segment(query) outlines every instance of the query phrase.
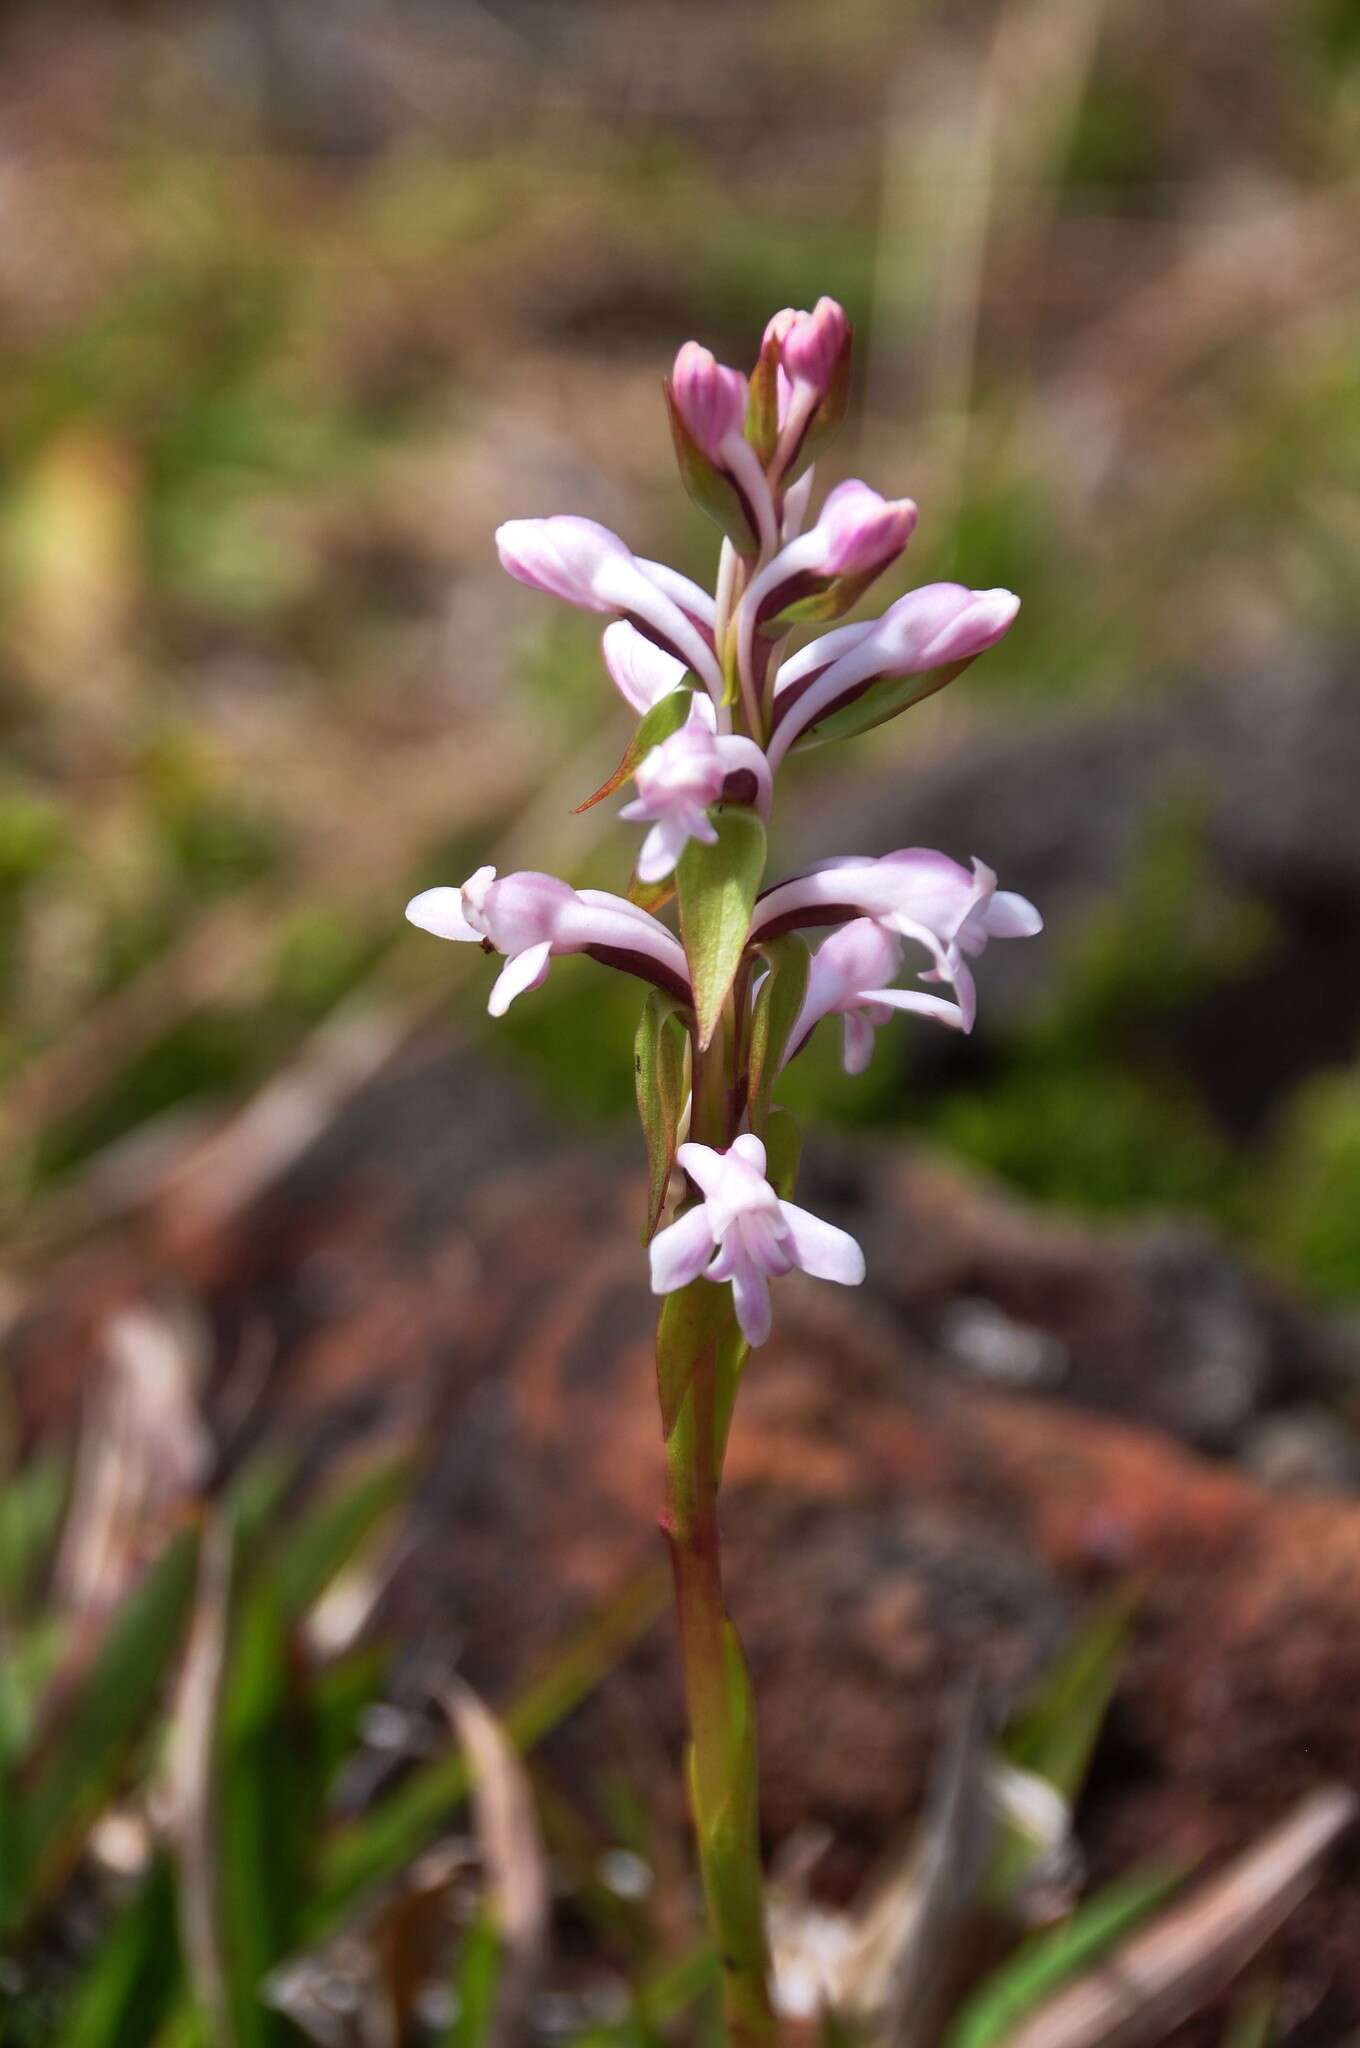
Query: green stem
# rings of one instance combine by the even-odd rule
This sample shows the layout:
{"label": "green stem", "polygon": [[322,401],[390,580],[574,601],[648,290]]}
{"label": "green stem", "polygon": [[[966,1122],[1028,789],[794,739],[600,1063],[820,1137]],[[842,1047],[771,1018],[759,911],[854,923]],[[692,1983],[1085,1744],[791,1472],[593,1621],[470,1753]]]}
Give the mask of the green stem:
{"label": "green stem", "polygon": [[[721,1968],[726,2022],[732,2048],[765,2048],[777,2038],[770,2000],[760,1854],[754,1712],[745,1662],[723,1600],[717,1511],[719,1426],[725,1426],[732,1390],[726,1383],[739,1356],[729,1312],[721,1327],[706,1329],[685,1395],[666,1444],[666,1499],[662,1523],[673,1566],[683,1677],[690,1731],[689,1788],[709,1917]],[[724,1148],[732,1141],[729,1028],[723,1028],[706,1054],[695,1056],[693,1127],[697,1140]]]}

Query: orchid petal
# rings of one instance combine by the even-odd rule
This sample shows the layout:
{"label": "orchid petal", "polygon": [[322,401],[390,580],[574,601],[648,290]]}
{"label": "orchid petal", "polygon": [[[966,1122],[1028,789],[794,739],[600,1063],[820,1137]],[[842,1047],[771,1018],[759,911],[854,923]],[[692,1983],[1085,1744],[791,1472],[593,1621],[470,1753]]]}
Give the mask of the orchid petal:
{"label": "orchid petal", "polygon": [[998,938],[1014,938],[1035,936],[1043,930],[1043,919],[1036,907],[1023,896],[1011,891],[999,891],[992,896],[986,915],[986,924],[989,935]]}
{"label": "orchid petal", "polygon": [[414,925],[443,939],[480,942],[482,935],[466,919],[462,889],[439,885],[419,893],[406,906],[405,916]]}
{"label": "orchid petal", "polygon": [[743,1260],[732,1270],[731,1281],[737,1323],[751,1348],[762,1346],[771,1334],[772,1314],[768,1279],[751,1263]]}
{"label": "orchid petal", "polygon": [[657,646],[627,621],[619,619],[606,628],[601,643],[606,668],[616,687],[627,703],[642,716],[681,684],[687,672],[683,662]]}
{"label": "orchid petal", "polygon": [[859,1285],[865,1277],[865,1261],[861,1247],[850,1234],[818,1218],[794,1203],[782,1200],[779,1207],[799,1266],[809,1275],[846,1285]]}
{"label": "orchid petal", "polygon": [[884,1005],[893,1010],[926,1016],[952,1028],[966,1031],[969,1027],[965,1022],[964,1012],[958,1004],[917,991],[894,988],[884,988],[864,991],[864,1000]]}
{"label": "orchid petal", "polygon": [[767,1169],[767,1159],[766,1148],[761,1139],[753,1133],[740,1134],[733,1142],[730,1150],[744,1161],[759,1175],[764,1176]]}
{"label": "orchid petal", "polygon": [[856,1076],[865,1072],[871,1061],[875,1044],[875,1031],[871,1022],[858,1011],[851,1010],[845,1013],[843,1019],[843,1069],[849,1075]]}
{"label": "orchid petal", "polygon": [[713,1240],[704,1208],[701,1204],[687,1211],[653,1238],[649,1248],[651,1291],[655,1294],[669,1294],[689,1284],[703,1272],[713,1250]]}
{"label": "orchid petal", "polygon": [[494,1017],[503,1016],[517,996],[541,985],[547,974],[553,949],[550,939],[544,941],[508,958],[492,989],[488,1004],[488,1013]]}
{"label": "orchid petal", "polygon": [[694,1140],[678,1146],[677,1160],[682,1169],[706,1196],[717,1188],[725,1172],[724,1155],[712,1148]]}

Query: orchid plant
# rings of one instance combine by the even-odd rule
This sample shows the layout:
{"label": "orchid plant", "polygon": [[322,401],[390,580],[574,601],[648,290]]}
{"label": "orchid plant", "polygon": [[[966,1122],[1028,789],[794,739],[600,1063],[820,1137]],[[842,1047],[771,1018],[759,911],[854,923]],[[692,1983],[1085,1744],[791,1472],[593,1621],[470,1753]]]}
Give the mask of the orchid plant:
{"label": "orchid plant", "polygon": [[[837,625],[789,653],[793,635],[841,619],[908,545],[918,508],[852,480],[835,486],[810,524],[814,456],[845,417],[853,333],[842,307],[824,297],[812,312],[784,310],[769,322],[751,375],[721,365],[696,341],[682,346],[664,390],[681,478],[724,535],[712,594],[582,516],[511,520],[496,534],[501,563],[519,582],[611,619],[601,643],[606,672],[641,722],[617,770],[588,803],[634,783],[622,820],[647,827],[626,896],[576,888],[548,874],[480,869],[460,887],[429,888],[406,912],[424,930],[503,957],[488,1005],[493,1016],[542,983],[555,956],[579,952],[649,984],[635,1049],[638,1102],[651,1170],[645,1237],[659,1313],[656,1363],[668,1477],[662,1525],[672,1553],[689,1732],[689,1793],[731,2041],[760,2044],[775,2037],[760,1868],[754,1706],[742,1652],[723,1600],[716,1508],[729,1426],[747,1352],[771,1334],[771,1282],[794,1270],[849,1286],[864,1279],[864,1255],[849,1233],[794,1203],[800,1135],[775,1098],[779,1075],[825,1019],[840,1019],[846,1070],[865,1070],[878,1028],[905,1011],[967,1033],[976,1016],[972,963],[991,940],[1037,934],[1041,917],[1024,897],[998,889],[992,868],[920,848],[835,858],[767,886],[766,843],[778,772],[792,752],[869,729],[942,688],[1009,629],[1020,602],[1012,593],[937,582],[906,594],[877,619]],[[909,949],[922,960],[915,986],[898,985]],[[674,901],[678,933],[660,915]],[[805,933],[828,933],[813,953]]]}

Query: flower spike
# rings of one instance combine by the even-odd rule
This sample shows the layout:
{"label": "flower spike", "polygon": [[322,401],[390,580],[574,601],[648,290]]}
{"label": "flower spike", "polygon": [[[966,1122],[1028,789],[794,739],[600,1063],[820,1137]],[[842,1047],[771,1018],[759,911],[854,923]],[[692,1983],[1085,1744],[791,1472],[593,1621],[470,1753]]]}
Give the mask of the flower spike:
{"label": "flower spike", "polygon": [[650,1261],[653,1293],[669,1294],[702,1276],[716,1283],[730,1282],[739,1326],[750,1345],[763,1345],[772,1328],[768,1280],[798,1268],[812,1276],[857,1286],[865,1276],[864,1254],[852,1236],[792,1203],[780,1199],[766,1177],[766,1151],[761,1139],[749,1133],[738,1136],[726,1153],[692,1141],[678,1146],[677,1160],[705,1199],[652,1239]]}
{"label": "flower spike", "polygon": [[[863,1280],[866,1262],[853,1237],[792,1203],[800,1149],[796,1122],[775,1097],[779,1075],[823,1020],[839,1019],[847,1071],[865,1070],[879,1029],[899,1010],[969,1032],[977,1010],[972,965],[991,940],[1032,936],[1043,922],[1025,897],[999,890],[992,869],[922,848],[835,858],[762,890],[775,777],[794,747],[862,732],[941,687],[1010,628],[1019,603],[1011,593],[936,582],[897,600],[876,620],[837,624],[911,539],[917,506],[852,479],[813,505],[814,457],[847,412],[852,331],[843,308],[824,297],[809,311],[786,308],[769,321],[749,377],[692,340],[680,347],[664,389],[684,485],[724,532],[711,594],[666,564],[641,558],[596,520],[566,516],[511,520],[496,532],[501,562],[517,580],[601,616],[605,670],[638,722],[618,766],[580,810],[634,781],[621,818],[645,828],[629,900],[542,874],[480,868],[459,888],[430,888],[412,900],[406,915],[431,933],[503,956],[488,1007],[496,1016],[544,980],[556,955],[580,952],[651,983],[634,1043],[634,1077],[649,1169],[645,1231],[653,1292],[668,1298],[658,1313],[656,1359],[667,1478],[662,1525],[673,1561],[689,1727],[689,1792],[728,2035],[752,2043],[777,2037],[763,1905],[750,1680],[722,1593],[716,1508],[726,1442],[747,1350],[771,1333],[770,1281],[796,1268],[847,1286]],[[681,937],[640,905],[675,900]],[[785,659],[787,637],[796,626],[819,634]],[[911,946],[922,948],[914,983],[898,985]],[[686,1176],[684,1193],[665,1219],[677,1166]]]}

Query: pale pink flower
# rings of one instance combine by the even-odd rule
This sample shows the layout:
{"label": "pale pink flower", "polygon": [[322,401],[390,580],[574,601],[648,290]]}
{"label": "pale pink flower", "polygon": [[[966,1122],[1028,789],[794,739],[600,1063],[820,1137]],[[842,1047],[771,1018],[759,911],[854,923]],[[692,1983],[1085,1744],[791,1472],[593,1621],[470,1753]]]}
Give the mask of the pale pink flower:
{"label": "pale pink flower", "polygon": [[712,701],[696,696],[687,723],[646,755],[635,771],[637,798],[622,809],[619,817],[630,822],[651,822],[653,828],[644,841],[637,864],[638,878],[645,883],[659,883],[672,873],[690,838],[713,845],[719,836],[707,810],[727,793],[737,801],[755,802],[767,816],[772,782],[764,752],[746,737],[716,734]]}
{"label": "pale pink flower", "polygon": [[657,883],[672,873],[689,839],[715,845],[718,835],[707,809],[720,798],[725,776],[715,733],[701,718],[692,717],[685,725],[648,753],[635,770],[637,797],[618,813],[624,821],[653,823],[638,855],[637,875],[645,883]]}
{"label": "pale pink flower", "polygon": [[821,719],[851,702],[881,678],[921,674],[966,663],[996,643],[1007,631],[1018,613],[1020,600],[1007,590],[973,591],[959,584],[941,583],[919,587],[896,602],[877,621],[847,625],[815,640],[781,665],[775,686],[770,758],[775,767],[800,734]]}
{"label": "pale pink flower", "polygon": [[787,308],[771,317],[765,332],[765,342],[777,340],[781,365],[791,385],[806,387],[821,401],[830,390],[851,337],[850,321],[839,303],[824,294],[811,313]]}
{"label": "pale pink flower", "polygon": [[743,437],[748,399],[748,379],[739,371],[719,364],[711,352],[696,341],[687,341],[677,353],[670,382],[676,408],[695,443],[710,461],[719,465],[732,442]]}
{"label": "pale pink flower", "polygon": [[573,515],[556,515],[546,518],[512,520],[497,528],[496,541],[501,563],[516,580],[584,609],[626,617],[699,676],[716,699],[722,698],[723,679],[712,648],[713,600],[677,572],[634,556],[620,537],[595,521]]}
{"label": "pale pink flower", "polygon": [[493,866],[479,868],[461,888],[439,886],[420,893],[407,905],[406,916],[414,924],[444,939],[475,942],[506,956],[506,963],[493,988],[487,1008],[494,1017],[503,1015],[517,995],[542,985],[553,955],[585,952],[600,962],[647,979],[687,1003],[690,999],[688,965],[677,939],[661,922],[625,899],[601,891],[577,890],[558,878],[529,870],[498,877]]}
{"label": "pale pink flower", "polygon": [[889,501],[860,480],[847,480],[829,492],[815,525],[788,542],[753,579],[743,598],[739,615],[739,657],[744,678],[750,675],[756,628],[780,621],[796,607],[803,616],[832,616],[848,608],[869,584],[902,553],[917,523],[917,506],[910,500]]}
{"label": "pale pink flower", "polygon": [[875,1032],[900,1010],[923,1015],[960,1030],[965,1023],[959,1005],[937,996],[889,986],[902,965],[903,941],[887,927],[867,917],[856,919],[830,934],[813,957],[804,1005],[790,1038],[786,1060],[795,1056],[822,1018],[839,1015],[843,1025],[843,1067],[848,1074],[857,1075],[867,1069],[873,1052]]}
{"label": "pale pink flower", "polygon": [[734,491],[751,544],[770,549],[776,538],[773,494],[763,465],[745,435],[749,382],[741,372],[719,364],[709,350],[692,340],[679,349],[667,388],[672,410],[677,453],[686,482],[700,503],[722,520],[723,502],[714,496],[714,471]]}
{"label": "pale pink flower", "polygon": [[779,438],[771,469],[777,479],[791,470],[813,425],[825,430],[837,424],[846,407],[852,327],[841,305],[824,295],[811,313],[787,307],[772,317],[764,333],[762,355],[776,354],[778,364],[777,379]]}
{"label": "pale pink flower", "polygon": [[660,700],[682,686],[688,671],[682,661],[667,653],[621,618],[606,628],[601,643],[605,666],[621,696],[640,716],[646,714]]}
{"label": "pale pink flower", "polygon": [[1035,936],[1042,928],[1042,919],[1033,905],[1017,893],[997,891],[995,872],[975,858],[970,871],[940,852],[908,848],[877,859],[849,855],[828,861],[775,887],[758,900],[752,926],[753,940],[800,928],[870,917],[897,935],[923,944],[935,963],[922,978],[952,983],[957,997],[964,1030],[972,1031],[976,1006],[975,988],[967,960],[982,953],[989,939]]}
{"label": "pale pink flower", "polygon": [[678,1147],[677,1160],[704,1197],[653,1239],[650,1248],[651,1282],[655,1294],[669,1294],[702,1275],[715,1283],[730,1282],[739,1326],[752,1347],[764,1343],[772,1327],[768,1280],[796,1269],[849,1286],[861,1283],[865,1272],[864,1255],[852,1236],[794,1204],[780,1199],[766,1177],[766,1150],[760,1139],[749,1133],[737,1137],[726,1153],[692,1142]]}

